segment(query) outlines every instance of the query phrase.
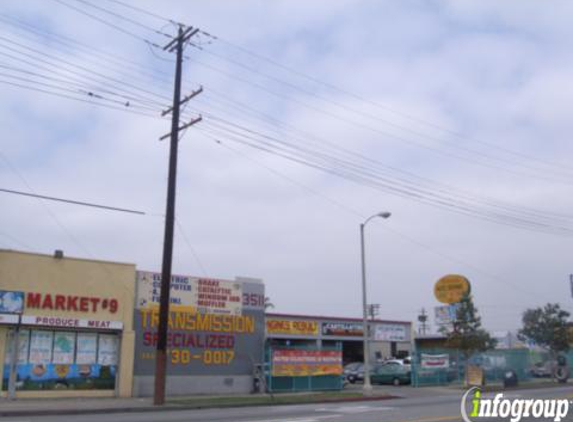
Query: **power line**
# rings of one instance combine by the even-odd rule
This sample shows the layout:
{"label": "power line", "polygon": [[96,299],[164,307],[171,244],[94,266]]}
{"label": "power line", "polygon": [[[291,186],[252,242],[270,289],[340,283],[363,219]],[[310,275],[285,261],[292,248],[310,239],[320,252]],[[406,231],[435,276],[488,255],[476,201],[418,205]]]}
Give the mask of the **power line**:
{"label": "power line", "polygon": [[[527,293],[538,298],[540,293],[523,288],[523,285],[514,283],[501,277],[495,275],[475,265],[440,251],[436,248],[428,245],[407,235],[403,232],[384,225],[384,229],[409,242],[443,259],[463,266],[471,269],[483,275],[488,279],[498,282],[502,284],[513,292],[516,290]],[[277,176],[318,197],[354,216],[357,216],[362,219],[367,217],[367,215],[352,208],[342,202],[333,199],[308,185],[301,182],[247,155],[236,149],[229,146],[224,142],[213,137],[208,137],[218,145],[261,167]]]}
{"label": "power line", "polygon": [[141,215],[145,215],[146,212],[129,209],[106,205],[97,204],[88,202],[61,198],[57,197],[42,195],[34,193],[20,191],[2,188],[0,188],[0,192],[2,192],[30,197],[37,198],[54,201],[83,206],[102,209],[107,210],[134,214]]}
{"label": "power line", "polygon": [[123,107],[122,108],[102,103],[95,100],[91,100],[72,96],[48,90],[38,88],[34,88],[28,85],[25,85],[4,80],[0,80],[0,83],[3,84],[28,90],[43,93],[62,98],[69,99],[95,105],[113,110],[117,110],[126,112],[142,116],[154,118],[162,118],[159,116],[153,115]]}
{"label": "power line", "polygon": [[[327,148],[337,154],[342,154],[345,156],[361,162],[360,167],[375,171],[379,174],[385,174],[396,180],[408,183],[414,183],[418,185],[425,185],[433,190],[444,193],[449,195],[454,194],[463,197],[467,199],[478,200],[489,205],[508,210],[516,210],[516,207],[498,202],[482,196],[472,195],[450,185],[443,184],[417,175],[407,171],[386,164],[367,156],[337,145],[327,139],[313,135],[294,126],[280,121],[266,114],[256,111],[245,104],[226,99],[224,96],[220,97],[237,104],[234,108],[242,114],[249,114],[249,110],[254,111],[260,121],[270,126],[275,130],[278,127],[302,136],[289,136],[289,139],[300,140],[307,148],[311,145],[315,145],[319,148]],[[536,216],[543,216],[550,215],[559,219],[571,219],[571,217],[546,211],[531,210],[525,207],[519,207],[519,211]],[[211,88],[209,88],[208,94],[218,94]],[[382,169],[386,173],[380,173]]]}
{"label": "power line", "polygon": [[[304,73],[242,47],[201,30],[203,35],[222,42],[260,60],[264,61],[302,77],[312,82],[326,87],[372,105],[391,111],[398,115],[448,133],[462,139],[468,139],[498,150],[549,166],[556,167],[555,163],[548,163],[543,160],[487,142],[479,141],[469,138],[459,133],[443,127],[395,110],[390,107],[384,106],[319,79],[309,76]],[[333,104],[336,104],[344,109],[382,121],[392,126],[423,137],[438,140],[437,138],[415,131],[407,127],[382,119],[378,116],[355,109],[346,105],[318,95],[314,92],[310,91],[299,86],[271,75],[266,74],[253,67],[213,52],[206,50],[199,46],[191,44],[195,47],[208,54],[236,65],[251,72],[255,73],[292,88]],[[451,145],[473,154],[481,155],[482,157],[522,166],[528,169],[548,172],[544,169],[512,161],[461,146],[451,141]],[[136,8],[117,0],[109,0],[117,4],[136,10],[167,22],[173,22],[173,20],[156,14],[141,8]],[[414,141],[401,138],[397,139],[412,143]],[[558,166],[570,172],[570,167]],[[526,173],[510,171],[522,175],[529,175]],[[500,167],[495,167],[506,171],[510,170]],[[466,160],[468,159],[457,156],[456,158]],[[571,173],[567,173],[566,177],[571,177]],[[419,147],[427,147],[416,143]],[[246,82],[242,79],[234,78],[241,81]]]}
{"label": "power line", "polygon": [[[547,172],[547,169],[542,169],[538,167],[506,159],[460,145],[459,143],[420,132],[411,128],[388,120],[364,111],[351,107],[344,103],[324,97],[310,90],[301,87],[289,82],[273,76],[265,74],[257,69],[203,48],[199,46],[193,45],[196,48],[203,52],[219,59],[224,60],[251,72],[290,88],[327,103],[334,105],[344,111],[349,112],[377,121],[381,122],[391,127],[410,134],[420,138],[449,144],[452,147],[470,154],[474,154],[488,160],[493,160],[508,164],[518,165],[531,170]],[[413,141],[407,138],[400,137],[399,139],[405,142],[412,143]],[[342,120],[342,116],[336,116],[332,113],[328,115]],[[347,123],[357,124],[358,123],[344,118]],[[572,177],[572,174],[567,174],[566,177]],[[418,147],[420,144],[415,143]]]}
{"label": "power line", "polygon": [[175,25],[183,25],[183,24],[174,20],[149,11],[140,7],[135,6],[118,0],[106,0],[108,1],[139,12],[166,22],[171,23]]}
{"label": "power line", "polygon": [[[449,209],[463,214],[515,227],[557,234],[571,234],[571,229],[521,217],[502,214],[497,212],[480,210],[466,203],[444,198],[433,198],[431,194],[414,191],[382,181],[356,171],[339,169],[335,166],[310,160],[293,151],[278,150],[274,147],[251,136],[227,130],[223,136],[227,139],[242,143],[246,145],[287,159],[355,182],[361,184],[379,189],[420,202],[443,208]],[[220,130],[220,126],[214,128]]]}
{"label": "power line", "polygon": [[[135,72],[139,73],[148,77],[152,77],[154,81],[158,81],[165,85],[171,85],[170,75],[160,69],[154,68],[118,55],[105,51],[60,34],[54,33],[15,18],[4,14],[0,14],[0,21],[31,36],[35,36],[35,42],[49,40],[51,44],[55,43],[62,46],[73,52],[79,51],[85,53],[84,58],[89,59],[99,65],[118,72],[118,69],[123,72],[127,69],[131,70],[129,77],[133,78]],[[149,83],[149,79],[145,79],[145,83]]]}
{"label": "power line", "polygon": [[235,80],[253,87],[270,94],[278,98],[284,99],[326,116],[354,126],[375,134],[384,136],[385,138],[400,141],[409,146],[423,149],[435,154],[455,159],[486,168],[499,170],[519,176],[525,176],[537,179],[542,179],[567,184],[573,184],[570,180],[556,179],[548,176],[547,172],[533,174],[494,164],[463,155],[453,151],[447,151],[439,149],[418,141],[372,126],[332,112],[286,94],[274,91],[262,85],[221,69],[212,65],[190,57],[184,57],[194,63]]}
{"label": "power line", "polygon": [[303,72],[245,48],[220,37],[204,32],[203,34],[212,38],[236,49],[250,56],[297,75],[311,82],[328,88],[336,92],[341,93],[355,99],[392,113],[396,115],[407,119],[444,132],[463,140],[468,140],[514,155],[549,166],[561,168],[571,173],[571,167],[559,165],[558,163],[550,162],[530,155],[481,140],[473,138],[451,129],[428,121],[404,112],[398,110],[394,108],[371,100],[367,98],[320,79],[308,75]]}
{"label": "power line", "polygon": [[[129,93],[134,92],[122,87],[123,84],[128,87],[144,93],[145,94],[136,94],[145,101],[149,101],[158,105],[164,104],[158,100],[151,97],[152,96],[166,100],[168,97],[138,86],[104,74],[74,63],[64,59],[59,58],[36,49],[17,42],[8,38],[0,36],[1,40],[34,53],[34,56],[30,53],[26,53],[0,42],[0,47],[23,56],[61,69],[67,72],[102,83],[97,79],[92,76],[82,74],[84,73],[91,74],[107,81],[113,82],[115,90],[122,90]],[[39,58],[35,55],[39,55],[48,58],[49,60]],[[61,63],[68,65],[68,68],[61,66]],[[59,62],[60,65],[54,64],[53,61]],[[70,67],[80,70],[69,70]],[[15,56],[7,55],[12,58]],[[25,62],[29,64],[31,62],[26,61]],[[111,84],[107,82],[109,86]],[[1,54],[6,55],[6,53]],[[23,61],[23,59],[18,60]]]}
{"label": "power line", "polygon": [[120,14],[103,7],[95,5],[86,0],[74,0],[77,2],[87,5],[87,6],[95,9],[110,15],[121,19],[132,24],[148,30],[156,34],[164,36],[170,39],[173,37],[168,34],[162,32],[154,28]]}
{"label": "power line", "polygon": [[[306,147],[301,147],[269,135],[247,128],[242,125],[234,123],[224,119],[221,119],[209,114],[204,114],[210,118],[209,124],[213,124],[213,120],[226,125],[233,127],[234,131],[229,132],[236,135],[241,135],[236,130],[244,131],[251,135],[258,135],[266,140],[275,142],[289,147],[295,150],[299,150],[325,158],[331,159],[332,156],[317,152],[314,150],[309,150],[308,143],[305,143]],[[488,205],[492,205],[497,207],[506,208],[517,210],[522,213],[528,213],[529,209],[522,207],[517,208],[500,205],[491,201],[485,201]],[[371,166],[366,168],[362,165],[358,164],[353,166],[361,170],[373,171],[377,170]],[[415,189],[420,189],[419,184],[415,182],[411,182],[407,180],[398,178],[399,179],[393,178],[394,181],[409,183],[416,183]],[[339,164],[348,162],[347,159],[335,159],[335,163]],[[535,210],[530,213],[537,216],[545,216],[546,213],[541,213]],[[442,190],[443,193],[451,194],[453,190],[448,190],[446,185],[446,189]],[[474,200],[474,198],[468,195],[462,195],[465,197]],[[571,217],[567,217],[567,221],[571,219]],[[454,190],[453,194],[458,194]],[[440,191],[440,189],[432,189]]]}
{"label": "power line", "polygon": [[77,7],[67,3],[62,0],[52,0],[64,6],[74,10],[101,23],[110,27],[124,34],[134,38],[147,44],[160,49],[161,47],[157,43],[153,42],[146,38],[133,32],[127,30],[106,20],[99,17]]}
{"label": "power line", "polygon": [[[85,96],[119,105],[127,108],[138,109],[142,111],[155,111],[155,109],[139,105],[133,105],[128,101],[124,101],[106,98],[106,97],[93,91],[89,88],[68,88],[64,86],[40,82],[32,79],[11,75],[6,73],[0,72],[0,76],[14,79],[19,81],[64,91],[75,94],[83,94]],[[1,63],[0,67],[5,67]]]}

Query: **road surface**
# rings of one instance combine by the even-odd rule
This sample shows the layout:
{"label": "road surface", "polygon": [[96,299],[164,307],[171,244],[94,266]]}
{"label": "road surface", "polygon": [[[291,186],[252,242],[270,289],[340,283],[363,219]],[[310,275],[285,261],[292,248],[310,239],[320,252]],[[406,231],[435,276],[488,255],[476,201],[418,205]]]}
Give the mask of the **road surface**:
{"label": "road surface", "polygon": [[[462,421],[460,407],[462,392],[454,394],[364,402],[258,407],[152,412],[100,414],[61,416],[12,417],[0,418],[0,422],[77,422],[112,422],[142,422],[149,421],[172,422],[435,422]],[[505,394],[505,398],[542,399],[573,399],[573,387],[549,388],[535,390],[520,390]],[[573,421],[573,404],[571,410],[564,421]],[[475,419],[481,421],[495,420],[499,421],[508,419],[482,419]],[[529,418],[521,421],[545,420]]]}

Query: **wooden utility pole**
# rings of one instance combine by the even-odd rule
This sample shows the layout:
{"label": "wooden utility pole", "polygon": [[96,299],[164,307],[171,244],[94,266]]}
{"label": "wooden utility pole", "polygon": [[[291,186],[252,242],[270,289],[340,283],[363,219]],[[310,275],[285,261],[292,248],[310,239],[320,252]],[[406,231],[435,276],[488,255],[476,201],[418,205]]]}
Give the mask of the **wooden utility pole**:
{"label": "wooden utility pole", "polygon": [[[171,52],[176,51],[176,65],[173,106],[162,114],[164,115],[172,111],[172,118],[171,133],[161,138],[170,137],[170,146],[166,213],[161,282],[158,333],[156,352],[155,383],[154,388],[154,405],[163,405],[165,401],[167,356],[167,338],[172,268],[173,236],[174,232],[176,185],[177,166],[179,131],[184,129],[201,120],[201,116],[180,127],[179,127],[181,99],[181,89],[183,50],[185,42],[200,30],[190,27],[185,29],[180,25],[177,37],[164,47],[164,50]],[[186,102],[199,92],[185,98]]]}

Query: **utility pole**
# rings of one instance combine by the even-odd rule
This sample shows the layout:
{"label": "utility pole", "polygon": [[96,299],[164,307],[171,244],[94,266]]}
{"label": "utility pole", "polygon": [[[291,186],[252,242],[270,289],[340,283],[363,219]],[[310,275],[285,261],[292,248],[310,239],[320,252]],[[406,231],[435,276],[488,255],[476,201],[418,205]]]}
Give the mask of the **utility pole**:
{"label": "utility pole", "polygon": [[427,314],[425,309],[423,308],[421,311],[420,315],[418,316],[418,320],[420,323],[419,332],[421,335],[425,335],[427,330],[427,325],[426,325],[428,318]]}
{"label": "utility pole", "polygon": [[156,351],[156,358],[154,396],[154,405],[163,405],[165,401],[167,356],[167,337],[169,313],[170,291],[172,268],[173,237],[174,231],[176,184],[179,132],[201,120],[201,116],[182,126],[179,126],[181,104],[201,92],[200,90],[187,97],[181,102],[181,91],[183,48],[186,42],[200,30],[190,27],[185,29],[181,24],[178,31],[178,36],[165,46],[164,50],[171,52],[176,51],[176,65],[173,106],[161,114],[172,113],[171,133],[159,138],[162,140],[170,136],[170,146],[165,228],[161,280],[158,336]]}

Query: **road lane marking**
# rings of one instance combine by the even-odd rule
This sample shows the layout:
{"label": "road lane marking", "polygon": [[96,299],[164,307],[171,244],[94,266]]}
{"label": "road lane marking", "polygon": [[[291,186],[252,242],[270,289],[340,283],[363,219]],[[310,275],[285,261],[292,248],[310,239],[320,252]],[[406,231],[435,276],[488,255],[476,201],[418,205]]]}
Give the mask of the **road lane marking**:
{"label": "road lane marking", "polygon": [[323,419],[340,417],[343,415],[325,415],[323,416],[314,416],[308,417],[292,418],[284,419],[286,418],[278,419],[274,419],[258,420],[260,419],[253,420],[249,420],[249,422],[317,422]]}
{"label": "road lane marking", "polygon": [[344,413],[344,414],[351,413],[361,413],[373,411],[382,411],[393,410],[393,408],[389,407],[362,406],[340,406],[338,407],[323,407],[314,410],[317,412],[323,412]]}
{"label": "road lane marking", "polygon": [[449,421],[456,420],[461,421],[462,417],[460,416],[445,416],[443,417],[438,417],[422,419],[416,419],[402,420],[398,422],[436,422]]}

